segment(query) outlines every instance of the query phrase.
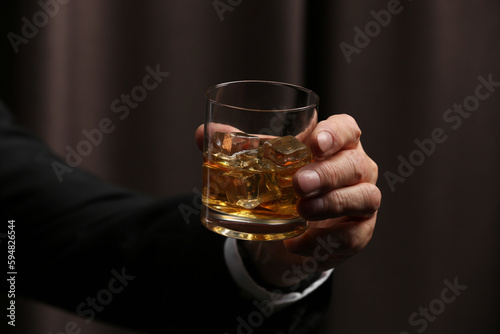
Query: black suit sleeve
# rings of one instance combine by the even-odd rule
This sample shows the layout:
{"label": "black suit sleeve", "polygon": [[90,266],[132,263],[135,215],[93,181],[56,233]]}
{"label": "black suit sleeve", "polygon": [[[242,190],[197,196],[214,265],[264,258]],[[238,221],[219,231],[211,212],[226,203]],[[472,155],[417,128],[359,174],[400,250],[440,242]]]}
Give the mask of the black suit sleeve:
{"label": "black suit sleeve", "polygon": [[[282,312],[263,317],[263,323],[255,327],[248,323],[248,316],[258,310],[253,302],[242,297],[227,270],[223,256],[223,246],[225,238],[207,230],[200,223],[196,199],[190,196],[158,200],[103,182],[94,176],[78,168],[64,174],[62,180],[58,178],[54,169],[54,162],[66,164],[32,134],[13,124],[10,114],[0,105],[0,199],[2,224],[6,225],[8,220],[15,220],[16,246],[17,293],[35,299],[66,309],[81,316],[80,328],[97,319],[151,332],[186,333],[237,333],[242,320],[256,333],[274,329],[287,333],[299,333],[300,329],[314,326],[327,303],[328,287],[324,287],[305,300]],[[181,212],[181,208],[188,208],[189,217]]]}

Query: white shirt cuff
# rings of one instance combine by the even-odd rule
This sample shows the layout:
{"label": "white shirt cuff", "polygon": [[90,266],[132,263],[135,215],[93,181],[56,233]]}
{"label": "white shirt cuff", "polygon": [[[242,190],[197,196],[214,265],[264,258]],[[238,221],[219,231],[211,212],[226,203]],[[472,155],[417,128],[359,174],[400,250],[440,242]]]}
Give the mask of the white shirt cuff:
{"label": "white shirt cuff", "polygon": [[319,278],[304,290],[299,292],[289,292],[285,293],[278,288],[277,288],[272,291],[267,290],[256,283],[249,274],[243,263],[242,259],[237,248],[237,240],[232,238],[227,238],[224,247],[224,257],[230,273],[236,284],[253,298],[257,300],[265,300],[273,302],[276,309],[281,309],[291,304],[300,300],[315,290],[328,279],[334,269],[331,269],[322,273]]}

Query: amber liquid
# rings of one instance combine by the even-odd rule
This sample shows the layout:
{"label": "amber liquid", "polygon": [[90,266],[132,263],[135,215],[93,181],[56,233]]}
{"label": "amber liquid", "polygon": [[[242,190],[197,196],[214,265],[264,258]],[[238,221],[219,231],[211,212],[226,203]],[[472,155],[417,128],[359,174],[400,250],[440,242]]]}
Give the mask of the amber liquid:
{"label": "amber liquid", "polygon": [[[299,217],[296,208],[298,197],[293,188],[293,175],[300,167],[274,172],[252,171],[231,168],[206,159],[203,164],[203,202],[210,208],[217,211],[236,216],[266,220],[267,219],[287,219]],[[250,194],[244,198],[239,200],[242,202],[249,201],[251,206],[251,202],[255,197],[258,201],[259,195],[265,198],[268,193],[269,200],[263,202],[252,208],[247,208],[242,205],[238,205],[238,194],[230,194],[231,191],[236,192],[236,188],[243,188],[250,189]],[[243,186],[233,183],[248,183]]]}
{"label": "amber liquid", "polygon": [[[203,167],[203,183],[202,200],[204,207],[202,211],[202,222],[210,229],[221,234],[236,238],[251,240],[277,240],[292,237],[304,232],[307,228],[307,222],[298,215],[296,208],[299,198],[293,188],[293,176],[298,169],[311,162],[312,156],[309,149],[293,137],[288,136],[265,141],[263,145],[246,150],[236,145],[247,145],[248,140],[234,143],[238,150],[233,153],[232,148],[233,142],[226,146],[214,145],[212,150],[207,151],[204,156]],[[223,133],[219,135],[228,137],[234,134]],[[235,135],[243,137],[247,135],[240,133]],[[287,154],[281,154],[284,149]]]}

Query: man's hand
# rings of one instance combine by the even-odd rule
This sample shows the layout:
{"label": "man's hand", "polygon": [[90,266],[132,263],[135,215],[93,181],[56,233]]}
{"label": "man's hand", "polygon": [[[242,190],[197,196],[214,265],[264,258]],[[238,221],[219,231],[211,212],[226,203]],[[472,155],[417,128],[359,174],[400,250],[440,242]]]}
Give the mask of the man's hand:
{"label": "man's hand", "polygon": [[[378,166],[365,153],[360,142],[361,131],[353,118],[348,115],[335,115],[319,123],[306,141],[315,156],[315,161],[300,169],[294,176],[294,186],[300,198],[297,208],[301,216],[310,221],[310,227],[304,234],[288,240],[269,242],[248,241],[243,243],[256,270],[267,283],[277,287],[290,287],[306,277],[302,275],[290,276],[290,268],[308,263],[315,265],[316,271],[322,271],[330,269],[363,249],[371,239],[375,225],[377,212],[381,202],[381,193],[375,184],[378,176]],[[203,140],[203,130],[201,126],[196,133],[196,140],[200,147]]]}

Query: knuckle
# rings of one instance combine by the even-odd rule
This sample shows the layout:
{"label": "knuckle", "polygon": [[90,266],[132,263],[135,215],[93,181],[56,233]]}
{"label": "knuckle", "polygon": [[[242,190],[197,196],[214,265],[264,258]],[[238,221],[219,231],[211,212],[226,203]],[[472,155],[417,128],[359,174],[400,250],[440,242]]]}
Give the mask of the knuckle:
{"label": "knuckle", "polygon": [[373,180],[375,184],[378,178],[379,172],[379,168],[377,163],[371,159],[370,160],[369,158],[371,167],[370,166],[371,171],[371,175],[373,175]]}
{"label": "knuckle", "polygon": [[366,155],[362,153],[358,150],[349,150],[345,151],[346,157],[352,171],[353,172],[354,182],[357,183],[361,181],[366,180],[367,176],[367,170],[365,161]]}
{"label": "knuckle", "polygon": [[355,138],[359,140],[359,139],[361,136],[361,130],[358,125],[355,119],[350,115],[346,114],[345,114],[340,115],[344,118],[344,121],[347,127],[352,133],[354,137]]}
{"label": "knuckle", "polygon": [[380,189],[374,185],[370,183],[366,183],[362,189],[363,193],[364,200],[364,204],[367,212],[369,213],[373,213],[377,211],[380,207],[382,195]]}
{"label": "knuckle", "polygon": [[362,216],[364,217],[374,215],[380,207],[381,201],[381,193],[378,187],[370,183],[363,183],[353,187],[346,187],[331,191],[326,202],[327,206],[326,211],[330,214],[337,217],[348,215]]}

